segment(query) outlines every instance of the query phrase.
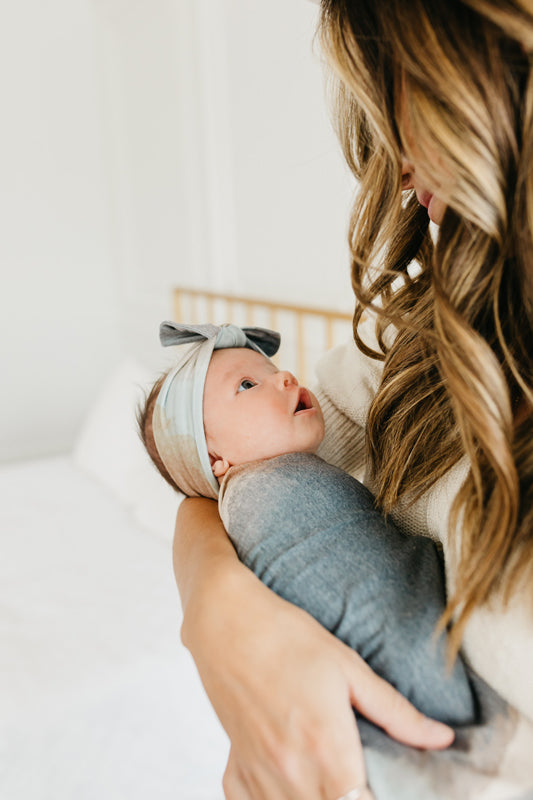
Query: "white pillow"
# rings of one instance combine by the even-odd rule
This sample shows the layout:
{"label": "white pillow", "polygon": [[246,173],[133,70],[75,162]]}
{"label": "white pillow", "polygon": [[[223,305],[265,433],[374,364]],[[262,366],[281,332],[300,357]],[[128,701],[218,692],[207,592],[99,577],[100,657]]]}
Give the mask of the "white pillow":
{"label": "white pillow", "polygon": [[132,358],[122,362],[111,378],[104,386],[92,409],[87,416],[74,446],[73,459],[78,467],[108,487],[125,506],[129,508],[141,524],[168,539],[172,538],[177,507],[183,496],[172,489],[159,474],[150,459],[138,435],[135,411],[145,392],[152,384],[156,376]]}

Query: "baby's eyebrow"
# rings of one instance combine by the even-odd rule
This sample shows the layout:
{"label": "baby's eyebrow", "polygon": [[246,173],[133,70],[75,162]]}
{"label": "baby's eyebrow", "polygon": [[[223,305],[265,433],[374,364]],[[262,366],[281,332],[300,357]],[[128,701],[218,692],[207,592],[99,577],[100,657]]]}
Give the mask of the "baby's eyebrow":
{"label": "baby's eyebrow", "polygon": [[[246,378],[256,380],[260,380],[257,376],[258,368],[238,364],[237,365],[231,366],[223,373],[222,378],[223,381],[230,381],[235,382]],[[266,365],[271,373],[276,373],[280,371],[274,364],[270,363]]]}
{"label": "baby's eyebrow", "polygon": [[252,370],[237,365],[235,366],[231,366],[222,373],[221,380],[225,382],[229,382],[233,383],[247,377],[251,374]]}

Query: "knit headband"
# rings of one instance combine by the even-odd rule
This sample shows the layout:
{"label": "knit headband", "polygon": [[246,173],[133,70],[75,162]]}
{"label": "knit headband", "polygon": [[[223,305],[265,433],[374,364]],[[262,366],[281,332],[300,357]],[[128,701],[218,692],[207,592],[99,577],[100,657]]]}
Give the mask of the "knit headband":
{"label": "knit headband", "polygon": [[183,351],[178,362],[165,378],[157,399],[153,415],[153,435],[158,452],[168,472],[180,489],[188,496],[202,496],[218,499],[219,485],[211,469],[203,422],[203,395],[207,371],[214,349],[249,348],[269,357],[278,351],[280,343],[279,333],[263,328],[240,328],[234,325],[189,325],[167,321],[160,324],[160,341],[163,346],[188,345]]}

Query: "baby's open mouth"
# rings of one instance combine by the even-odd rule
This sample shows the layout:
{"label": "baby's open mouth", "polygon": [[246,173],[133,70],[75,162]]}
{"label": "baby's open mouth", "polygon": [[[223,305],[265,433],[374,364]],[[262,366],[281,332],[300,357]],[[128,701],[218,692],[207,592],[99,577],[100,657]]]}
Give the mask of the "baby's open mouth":
{"label": "baby's open mouth", "polygon": [[299,392],[298,401],[294,413],[295,415],[300,412],[308,410],[313,407],[310,394],[307,389],[302,387]]}

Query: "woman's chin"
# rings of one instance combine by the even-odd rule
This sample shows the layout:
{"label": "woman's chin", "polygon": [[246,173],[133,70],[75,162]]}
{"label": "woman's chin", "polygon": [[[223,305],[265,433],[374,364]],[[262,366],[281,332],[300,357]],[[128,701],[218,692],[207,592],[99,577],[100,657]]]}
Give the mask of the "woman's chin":
{"label": "woman's chin", "polygon": [[440,199],[433,195],[431,198],[427,207],[427,212],[429,217],[431,221],[437,225],[441,224],[446,208],[446,204]]}

